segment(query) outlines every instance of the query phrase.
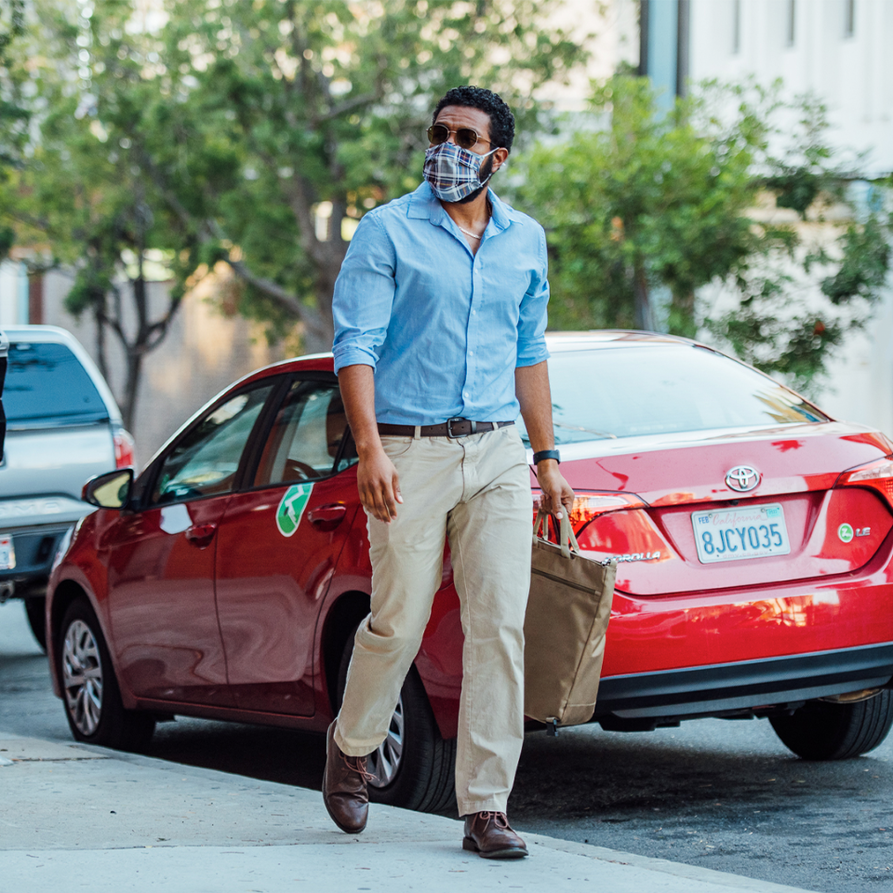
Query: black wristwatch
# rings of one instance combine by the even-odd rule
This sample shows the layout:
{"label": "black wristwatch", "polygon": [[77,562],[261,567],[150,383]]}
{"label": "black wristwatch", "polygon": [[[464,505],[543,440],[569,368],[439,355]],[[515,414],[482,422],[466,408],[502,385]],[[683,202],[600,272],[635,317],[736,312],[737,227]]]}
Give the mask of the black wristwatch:
{"label": "black wristwatch", "polygon": [[560,455],[558,449],[553,449],[549,450],[544,450],[533,453],[533,462],[535,465],[544,460],[553,459],[560,464]]}

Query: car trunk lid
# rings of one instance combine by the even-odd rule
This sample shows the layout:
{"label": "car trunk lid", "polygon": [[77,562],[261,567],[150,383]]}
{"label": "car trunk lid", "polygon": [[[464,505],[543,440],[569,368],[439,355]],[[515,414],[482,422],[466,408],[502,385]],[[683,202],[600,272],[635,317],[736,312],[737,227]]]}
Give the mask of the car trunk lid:
{"label": "car trunk lid", "polygon": [[613,556],[619,560],[617,588],[632,594],[651,595],[757,585],[851,573],[868,564],[876,556],[893,525],[889,501],[871,487],[835,486],[843,471],[881,458],[893,451],[893,444],[883,435],[849,424],[830,422],[744,432],[703,432],[655,446],[654,439],[627,438],[590,444],[590,457],[583,458],[580,444],[574,445],[561,469],[583,501],[586,493],[610,491],[636,495],[642,503],[593,513],[589,520],[581,514],[578,538],[582,548],[600,557]]}

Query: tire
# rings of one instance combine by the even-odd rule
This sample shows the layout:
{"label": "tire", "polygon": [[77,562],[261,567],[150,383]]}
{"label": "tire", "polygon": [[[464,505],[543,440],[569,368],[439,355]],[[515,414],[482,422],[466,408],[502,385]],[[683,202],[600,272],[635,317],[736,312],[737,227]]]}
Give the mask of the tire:
{"label": "tire", "polygon": [[806,760],[842,760],[868,753],[882,743],[893,725],[893,692],[885,690],[868,699],[852,703],[840,703],[818,700],[809,702],[790,716],[770,717],[770,723],[781,741],[794,753]]}
{"label": "tire", "polygon": [[[455,807],[455,769],[456,739],[442,739],[417,670],[412,666],[403,684],[397,707],[391,719],[386,740],[368,759],[367,768],[377,779],[369,784],[369,796],[371,801],[426,812],[440,812]],[[339,668],[337,696],[339,708],[342,700],[356,632],[355,627],[345,644]]]}
{"label": "tire", "polygon": [[46,601],[45,596],[36,596],[32,597],[25,597],[24,602],[25,610],[28,622],[33,635],[44,653],[47,653],[47,642],[45,612]]}
{"label": "tire", "polygon": [[125,709],[106,643],[96,616],[88,601],[82,597],[72,602],[65,614],[57,646],[57,665],[67,719],[74,738],[79,741],[126,751],[139,751],[145,748],[153,735],[156,721],[154,715]]}

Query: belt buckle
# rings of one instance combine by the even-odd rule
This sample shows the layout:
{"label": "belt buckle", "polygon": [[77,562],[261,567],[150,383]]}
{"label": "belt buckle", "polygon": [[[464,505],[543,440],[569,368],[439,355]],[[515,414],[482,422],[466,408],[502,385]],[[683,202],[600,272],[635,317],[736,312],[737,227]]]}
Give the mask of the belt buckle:
{"label": "belt buckle", "polygon": [[446,420],[447,438],[456,439],[466,435],[460,434],[454,434],[452,430],[452,424],[457,422],[458,423],[464,422],[467,420],[461,417],[460,417],[453,417]]}

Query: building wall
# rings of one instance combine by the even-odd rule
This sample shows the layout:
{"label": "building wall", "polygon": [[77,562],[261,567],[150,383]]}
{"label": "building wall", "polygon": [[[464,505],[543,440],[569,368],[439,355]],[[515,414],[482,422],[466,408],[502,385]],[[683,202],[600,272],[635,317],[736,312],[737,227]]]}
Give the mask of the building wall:
{"label": "building wall", "polygon": [[[893,172],[893,52],[893,2],[889,0],[691,0],[690,71],[693,81],[709,78],[738,82],[750,76],[766,86],[780,77],[788,94],[815,93],[827,106],[832,129],[829,138],[838,149],[869,153],[862,167],[871,178]],[[835,417],[876,426],[893,436],[893,284],[892,279],[867,329],[849,338],[829,365],[827,378],[817,402]],[[852,31],[847,29],[851,13]]]}
{"label": "building wall", "polygon": [[[869,163],[873,176],[893,171],[893,53],[889,52],[893,33],[893,4],[888,0],[851,0],[823,0],[691,0],[691,78],[696,81],[706,78],[737,81],[752,74],[765,85],[780,77],[791,93],[815,92],[827,105],[838,145],[871,150]],[[852,8],[852,34],[847,31],[849,9]]]}

